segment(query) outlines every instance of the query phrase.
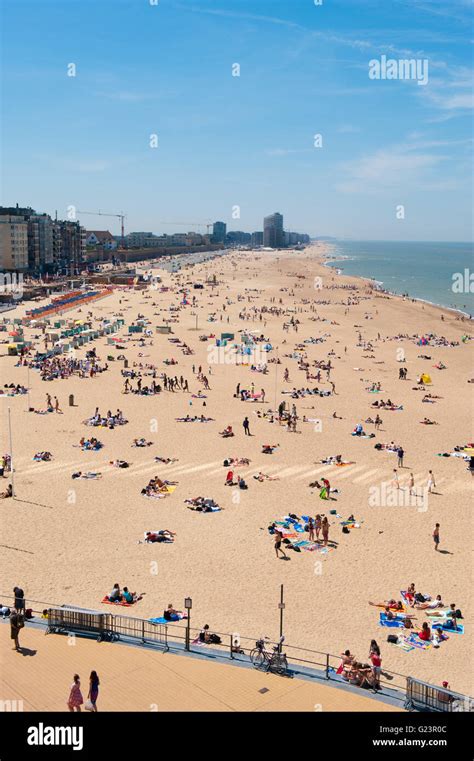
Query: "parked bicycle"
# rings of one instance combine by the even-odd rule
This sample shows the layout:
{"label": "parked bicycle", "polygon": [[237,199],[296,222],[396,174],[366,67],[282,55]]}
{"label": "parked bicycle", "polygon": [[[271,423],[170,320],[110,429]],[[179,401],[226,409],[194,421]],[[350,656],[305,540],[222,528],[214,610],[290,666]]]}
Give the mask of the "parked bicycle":
{"label": "parked bicycle", "polygon": [[252,663],[255,668],[261,669],[282,675],[288,674],[288,664],[286,654],[282,653],[282,646],[285,638],[282,636],[276,646],[270,651],[265,648],[265,641],[269,638],[262,638],[257,641],[255,647],[250,653],[250,658]]}

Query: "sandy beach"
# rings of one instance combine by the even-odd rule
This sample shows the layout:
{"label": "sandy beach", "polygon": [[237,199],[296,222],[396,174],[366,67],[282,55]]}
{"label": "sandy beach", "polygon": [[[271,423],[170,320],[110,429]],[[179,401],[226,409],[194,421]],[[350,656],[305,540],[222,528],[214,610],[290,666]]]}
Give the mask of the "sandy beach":
{"label": "sandy beach", "polygon": [[[11,411],[16,499],[1,500],[1,602],[11,602],[11,588],[21,585],[27,599],[106,610],[101,601],[116,582],[144,595],[142,600],[119,613],[144,618],[161,615],[169,602],[181,610],[185,596],[193,597],[192,625],[252,637],[278,635],[280,584],[284,584],[286,642],[335,655],[348,648],[362,661],[367,660],[371,638],[380,642],[384,668],[438,684],[447,679],[454,690],[472,695],[473,688],[470,663],[471,609],[472,478],[462,457],[438,457],[473,441],[471,390],[472,365],[471,324],[449,310],[376,292],[364,281],[338,274],[322,265],[331,248],[321,243],[299,252],[234,252],[175,274],[156,269],[168,291],[121,289],[92,305],[64,313],[63,319],[85,319],[90,309],[94,321],[123,314],[123,350],[109,346],[103,337],[76,352],[81,359],[91,347],[110,369],[93,377],[42,381],[38,370],[29,370],[29,406],[45,411],[47,394],[58,398],[63,414],[27,412],[27,395],[1,398],[1,453],[9,453],[8,407]],[[379,625],[379,609],[367,603],[396,598],[413,582],[418,590],[462,610],[465,634],[453,634],[438,648],[405,650],[386,642],[392,630]],[[331,551],[286,551],[290,560],[277,559],[268,526],[288,514],[329,516]],[[255,331],[271,344],[267,374],[222,359],[225,353],[208,351],[223,332],[233,333],[237,342],[241,330]],[[188,379],[189,389],[144,396],[124,392],[123,354],[131,371],[136,363],[156,365],[157,372]],[[430,469],[436,485],[420,507],[382,504],[398,461],[395,453],[374,448],[376,442],[402,444],[405,464],[397,473],[404,494],[412,472],[418,492],[426,488]],[[1,344],[1,384],[28,384],[28,370],[9,355]],[[97,407],[102,413],[119,408],[129,423],[112,429],[84,426]],[[140,493],[153,476],[177,482],[175,490],[164,499],[149,499]],[[227,457],[248,458],[251,464],[232,468],[248,483],[247,491],[225,485]],[[313,361],[331,361],[330,377],[308,380],[298,365],[297,353],[310,363],[310,374],[318,373]],[[207,514],[188,510],[184,500],[200,496],[213,498],[223,510]],[[137,334],[126,332],[139,313],[150,320],[153,334],[140,348]],[[145,531],[168,529],[177,534],[173,544],[141,544]],[[283,400],[297,410],[296,432],[290,431],[274,412]],[[459,345],[418,345],[414,338],[393,339],[398,335],[440,335]],[[324,477],[330,481],[333,499],[325,500],[308,484]],[[237,387],[265,391],[265,401],[241,401]],[[95,435],[104,445],[100,451],[80,451],[79,439]],[[333,382],[335,393],[294,398],[287,391],[309,387],[331,392]],[[41,330],[25,327],[25,337],[42,349]],[[400,410],[372,409],[375,399],[391,400]],[[100,480],[71,479],[77,471],[101,472]],[[209,423],[175,422],[188,414],[213,418]],[[352,464],[340,467],[320,461],[335,454]],[[172,336],[154,331],[172,314]],[[186,355],[169,338],[181,338],[195,353]],[[201,367],[210,384],[207,392],[191,366]],[[341,522],[353,515],[359,526],[343,533]],[[435,524],[440,523],[440,550],[435,552],[432,535]],[[51,451],[51,462],[33,462],[35,452]],[[358,423],[375,438],[350,436]],[[430,374],[432,382],[423,389],[416,385],[421,373]],[[152,446],[132,449],[132,440],[143,436]],[[7,314],[9,318],[23,317],[31,302]],[[197,304],[181,305],[184,285]],[[416,613],[415,631],[429,619],[422,610]],[[365,421],[380,412],[380,431]],[[116,458],[130,462],[126,470],[109,465]],[[219,432],[232,425],[235,436],[224,440]],[[272,454],[262,454],[263,444],[280,445]],[[177,459],[171,464],[155,463],[155,456]],[[260,481],[253,478],[259,471],[276,478]],[[251,436],[246,436],[241,423],[248,416]],[[260,313],[261,307],[280,309],[282,314]],[[408,380],[399,380],[399,368],[407,367]],[[378,395],[367,391],[375,382],[382,385]],[[274,410],[273,422],[256,414]],[[425,393],[439,398],[422,403]],[[69,393],[74,395],[75,407],[68,406]],[[425,416],[438,424],[421,424]],[[215,274],[217,285],[205,284]],[[173,357],[179,364],[163,364]]]}

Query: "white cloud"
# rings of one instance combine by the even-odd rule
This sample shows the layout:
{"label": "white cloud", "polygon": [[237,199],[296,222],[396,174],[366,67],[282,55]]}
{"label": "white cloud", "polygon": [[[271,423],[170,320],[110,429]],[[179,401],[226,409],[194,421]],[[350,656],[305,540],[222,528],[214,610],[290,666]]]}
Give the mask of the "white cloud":
{"label": "white cloud", "polygon": [[360,132],[360,128],[354,126],[350,124],[345,124],[347,125],[341,125],[341,126],[337,128],[337,132],[341,134],[357,133]]}
{"label": "white cloud", "polygon": [[343,193],[377,193],[413,187],[429,189],[431,182],[428,171],[436,167],[449,157],[425,151],[422,146],[408,144],[380,149],[359,159],[347,162],[340,167],[345,179],[336,184],[336,189]]}

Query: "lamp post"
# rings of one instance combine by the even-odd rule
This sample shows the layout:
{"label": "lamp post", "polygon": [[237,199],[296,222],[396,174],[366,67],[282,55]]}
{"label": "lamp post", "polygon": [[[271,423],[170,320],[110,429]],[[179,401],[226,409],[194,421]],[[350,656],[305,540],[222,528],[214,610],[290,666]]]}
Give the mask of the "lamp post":
{"label": "lamp post", "polygon": [[15,498],[14,475],[14,468],[13,447],[12,438],[11,415],[11,410],[9,406],[8,411],[9,440],[10,458],[11,478],[12,494],[12,498]]}
{"label": "lamp post", "polygon": [[29,413],[30,407],[30,367],[28,362],[27,369],[27,410]]}
{"label": "lamp post", "polygon": [[283,612],[285,608],[284,597],[284,587],[282,583],[281,588],[280,602],[278,605],[279,611],[280,609],[280,639],[283,635]]}
{"label": "lamp post", "polygon": [[188,652],[190,649],[190,623],[192,604],[192,598],[188,597],[184,601],[184,605],[187,612],[187,626],[186,631],[185,648]]}

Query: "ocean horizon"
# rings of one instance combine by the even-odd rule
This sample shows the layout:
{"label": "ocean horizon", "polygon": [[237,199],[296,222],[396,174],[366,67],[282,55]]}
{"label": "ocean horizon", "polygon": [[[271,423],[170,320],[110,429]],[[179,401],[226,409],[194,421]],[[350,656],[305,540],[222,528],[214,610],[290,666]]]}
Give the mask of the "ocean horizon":
{"label": "ocean horizon", "polygon": [[457,309],[470,315],[474,315],[474,282],[471,286],[469,276],[473,269],[473,244],[469,242],[365,241],[336,240],[329,242],[330,248],[328,265],[340,269],[345,275],[360,276],[374,280],[384,289],[397,294],[419,299],[441,306]]}

